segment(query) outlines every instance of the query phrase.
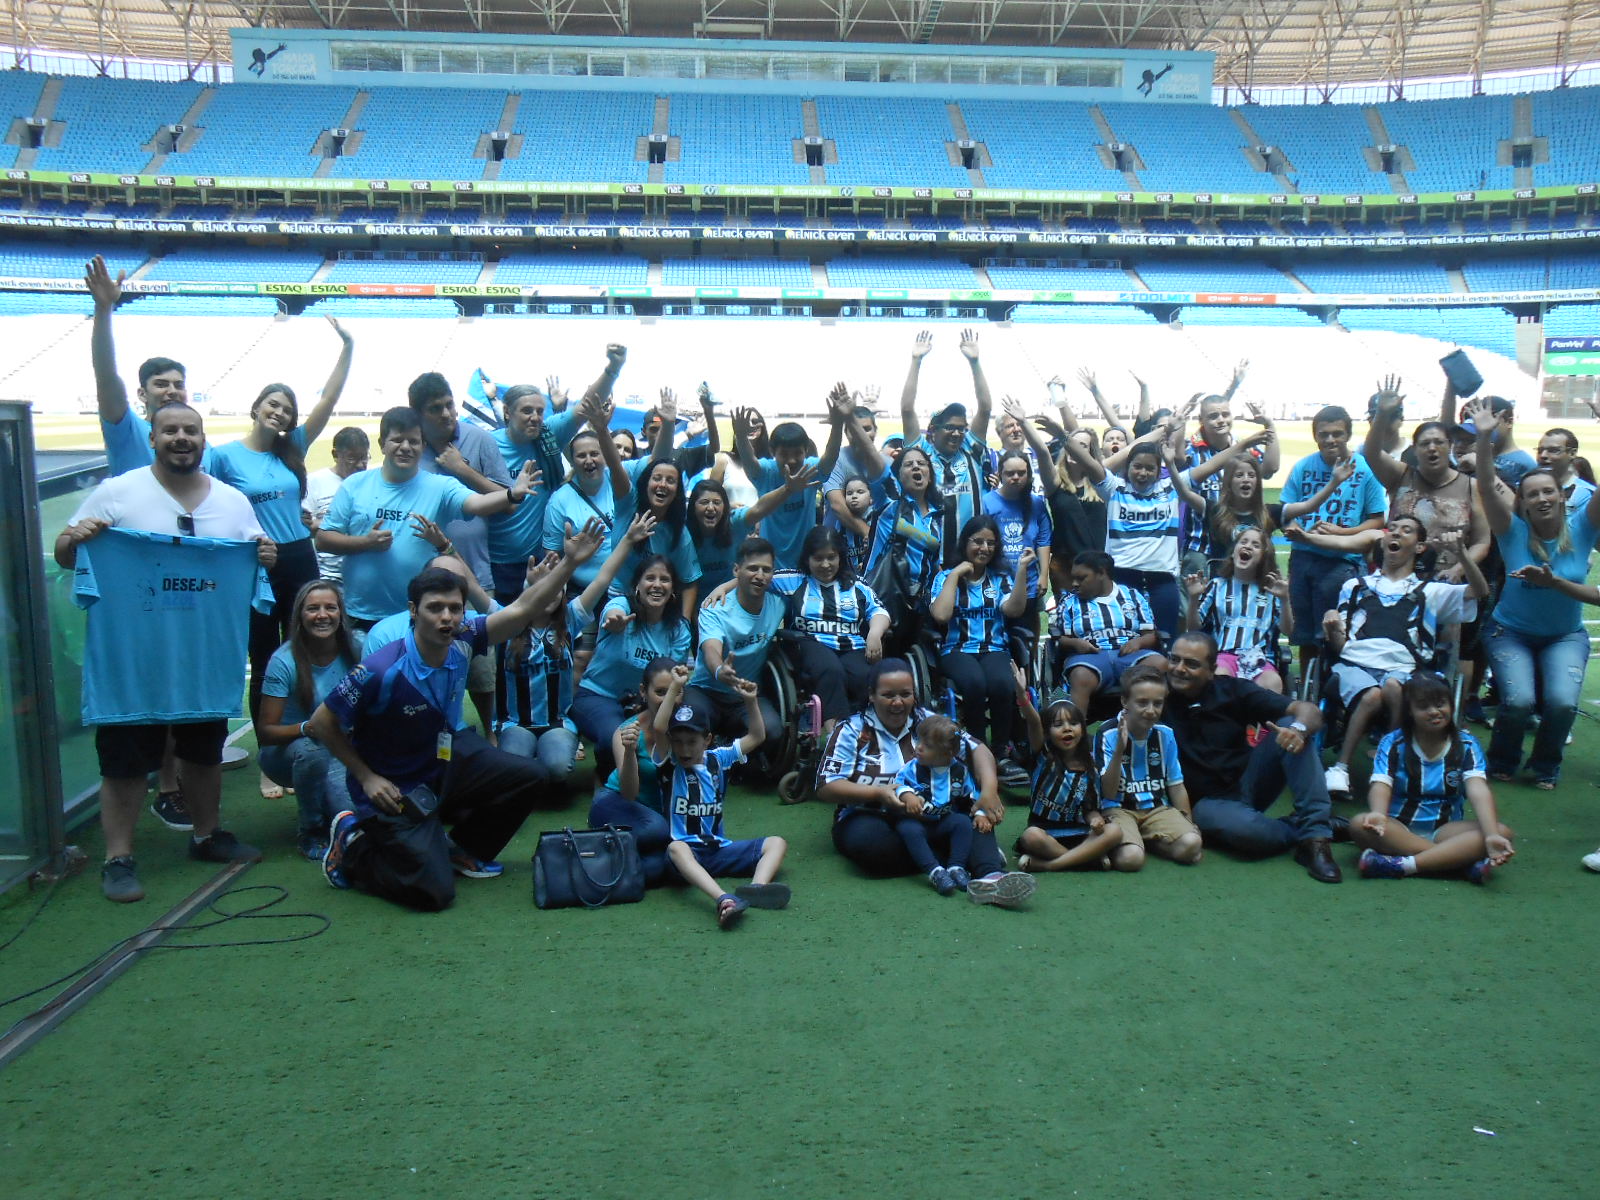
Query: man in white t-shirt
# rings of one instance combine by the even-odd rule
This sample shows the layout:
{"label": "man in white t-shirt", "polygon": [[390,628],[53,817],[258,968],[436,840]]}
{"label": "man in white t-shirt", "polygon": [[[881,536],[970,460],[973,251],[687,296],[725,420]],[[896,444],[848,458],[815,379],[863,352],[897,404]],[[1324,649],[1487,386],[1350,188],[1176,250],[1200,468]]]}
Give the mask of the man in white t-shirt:
{"label": "man in white t-shirt", "polygon": [[[334,466],[309,474],[301,508],[309,518],[309,525],[314,537],[328,511],[334,496],[344,480],[368,468],[370,445],[368,435],[358,427],[351,426],[338,430],[332,441]],[[322,578],[342,582],[343,555],[318,551],[317,555]]]}

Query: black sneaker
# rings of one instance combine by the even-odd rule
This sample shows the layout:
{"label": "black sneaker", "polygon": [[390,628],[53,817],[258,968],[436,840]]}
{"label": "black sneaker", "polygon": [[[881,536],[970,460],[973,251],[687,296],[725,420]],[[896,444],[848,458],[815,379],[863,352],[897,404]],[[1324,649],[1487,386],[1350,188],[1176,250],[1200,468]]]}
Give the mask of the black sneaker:
{"label": "black sneaker", "polygon": [[309,861],[320,864],[326,856],[328,845],[327,832],[320,828],[299,831],[296,841],[296,848],[302,856]]}
{"label": "black sneaker", "polygon": [[169,828],[182,831],[192,831],[193,827],[192,820],[180,790],[160,792],[151,806],[151,812]]}
{"label": "black sneaker", "polygon": [[261,851],[254,846],[240,842],[233,834],[219,828],[206,838],[199,841],[191,840],[188,853],[191,859],[212,863],[251,862],[261,861]]}
{"label": "black sneaker", "polygon": [[122,903],[136,902],[145,898],[145,892],[138,878],[134,859],[130,856],[119,856],[105,861],[102,867],[102,891],[107,899]]}

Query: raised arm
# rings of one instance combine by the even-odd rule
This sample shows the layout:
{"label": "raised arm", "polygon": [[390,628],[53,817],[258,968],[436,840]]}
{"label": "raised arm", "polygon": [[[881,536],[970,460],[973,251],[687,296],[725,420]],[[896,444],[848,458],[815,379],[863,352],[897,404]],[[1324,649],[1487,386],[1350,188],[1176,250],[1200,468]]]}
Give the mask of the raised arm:
{"label": "raised arm", "polygon": [[1230,463],[1257,446],[1267,447],[1276,445],[1276,433],[1270,429],[1262,429],[1251,434],[1243,439],[1237,439],[1226,449],[1219,452],[1206,461],[1188,469],[1193,483],[1198,483],[1223,469]]}
{"label": "raised arm", "polygon": [[913,346],[909,368],[902,390],[901,400],[902,434],[906,446],[912,446],[921,436],[921,430],[916,411],[916,401],[922,361],[932,348],[932,333],[928,329],[919,332]]}
{"label": "raised arm", "polygon": [[747,756],[760,748],[766,739],[765,725],[760,706],[758,685],[753,681],[742,679],[733,680],[732,687],[744,703],[748,731],[739,739],[740,750]]}
{"label": "raised arm", "polygon": [[707,383],[702,381],[696,391],[706,426],[708,447],[711,460],[714,462],[722,450],[719,427],[716,420],[714,404],[711,392]]}
{"label": "raised arm", "polygon": [[1042,489],[1046,496],[1053,493],[1059,488],[1054,463],[1036,422],[1025,416],[1019,403],[1009,396],[1002,401],[1003,411],[1019,423],[1026,441],[1032,450]]}
{"label": "raised arm", "polygon": [[[1480,398],[1472,403],[1468,416],[1477,431],[1475,449],[1477,465],[1476,482],[1485,517],[1492,533],[1502,536],[1510,529],[1513,511],[1494,469],[1493,430],[1496,421],[1489,400]],[[1595,498],[1591,497],[1589,511],[1591,522],[1599,511]],[[1453,397],[1453,388],[1447,388],[1447,392]]]}
{"label": "raised arm", "polygon": [[[618,537],[612,551],[602,563],[595,578],[580,596],[583,605],[590,613],[598,613],[613,580],[632,554],[648,543],[656,528],[656,518],[648,512],[636,514],[626,531]],[[597,519],[591,518],[589,525],[600,525]],[[590,551],[584,558],[590,558],[595,551]]]}
{"label": "raised arm", "polygon": [[760,495],[757,501],[746,510],[746,523],[752,527],[777,510],[792,496],[817,482],[819,469],[807,467],[801,462],[793,472],[786,471],[782,486]]}
{"label": "raised arm", "polygon": [[755,425],[755,411],[747,407],[741,407],[733,410],[731,418],[735,442],[735,452],[741,467],[753,483],[759,472],[759,460],[753,444],[753,436]]}
{"label": "raised arm", "polygon": [[829,435],[817,468],[818,477],[825,480],[833,471],[837,463],[843,439],[845,417],[849,415],[852,403],[847,390],[842,390],[842,385],[838,385],[828,398]]}
{"label": "raised arm", "polygon": [[[474,495],[463,501],[462,510],[467,517],[478,517],[507,512],[524,502],[538,486],[543,476],[532,458],[523,465],[516,478],[508,488],[493,483],[494,491],[487,493]],[[601,438],[603,444],[608,439]]]}
{"label": "raised arm", "polygon": [[96,255],[85,265],[85,284],[94,301],[94,309],[91,338],[91,357],[96,386],[98,416],[104,423],[118,425],[128,412],[127,390],[117,371],[111,323],[112,313],[119,301],[126,272],[120,271],[112,278],[102,256]]}
{"label": "raised arm", "polygon": [[1064,452],[1073,459],[1084,472],[1090,483],[1098,485],[1107,477],[1108,469],[1100,460],[1094,457],[1084,448],[1078,445],[1070,437],[1063,442]]}
{"label": "raised arm", "polygon": [[1149,387],[1145,380],[1130,370],[1130,374],[1138,385],[1139,391],[1139,403],[1137,411],[1136,422],[1141,423],[1149,421],[1152,414]]}
{"label": "raised arm", "polygon": [[1369,425],[1362,452],[1363,456],[1384,488],[1391,493],[1397,490],[1406,472],[1405,464],[1385,450],[1386,436],[1390,429],[1401,421],[1401,407],[1404,397],[1398,390],[1399,376],[1389,375],[1378,384],[1377,407]]}
{"label": "raised arm", "polygon": [[1224,400],[1231,402],[1245,378],[1249,364],[1247,359],[1241,359],[1235,367],[1231,376],[1230,381],[1222,396]]}
{"label": "raised arm", "polygon": [[1011,665],[1015,689],[1014,693],[1027,733],[1030,753],[1037,754],[1044,748],[1045,739],[1041,716],[1032,699],[1025,672],[1014,661]]}
{"label": "raised arm", "polygon": [[1312,496],[1303,501],[1287,503],[1282,506],[1281,515],[1282,524],[1287,528],[1292,520],[1317,510],[1327,501],[1342,484],[1352,478],[1355,472],[1354,457],[1347,457],[1335,465],[1328,481]]}
{"label": "raised arm", "polygon": [[671,715],[681,701],[687,682],[691,675],[690,669],[685,665],[679,664],[672,669],[667,691],[653,719],[653,727],[658,735],[666,735],[670,728]]}
{"label": "raised arm", "polygon": [[962,331],[960,346],[961,353],[968,360],[972,374],[976,406],[970,424],[971,434],[980,441],[986,440],[992,414],[992,395],[980,361],[978,335],[976,330],[969,328]]}
{"label": "raised arm", "polygon": [[334,317],[328,316],[327,321],[341,340],[341,351],[333,369],[324,384],[318,401],[307,414],[303,425],[308,446],[321,435],[330,419],[347,379],[353,353],[353,339]]}
{"label": "raised arm", "polygon": [[676,396],[672,389],[664,387],[660,390],[658,410],[659,419],[656,434],[652,442],[649,460],[652,465],[671,460],[673,452],[678,409]]}
{"label": "raised arm", "polygon": [[614,410],[610,401],[591,389],[580,403],[580,412],[596,433],[604,463],[606,464],[614,501],[632,488],[632,480],[626,470],[611,434],[609,423],[611,415]]}

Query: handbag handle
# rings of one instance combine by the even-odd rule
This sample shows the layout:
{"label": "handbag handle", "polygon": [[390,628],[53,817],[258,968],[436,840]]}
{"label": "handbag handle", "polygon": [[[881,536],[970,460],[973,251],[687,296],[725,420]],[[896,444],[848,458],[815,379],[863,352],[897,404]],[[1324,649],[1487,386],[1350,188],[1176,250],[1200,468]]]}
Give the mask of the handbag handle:
{"label": "handbag handle", "polygon": [[[580,887],[574,889],[578,899],[587,908],[603,907],[610,896],[611,891],[619,884],[626,869],[626,863],[619,863],[616,875],[608,882],[602,882],[594,878],[583,863],[581,855],[578,850],[573,829],[566,826],[563,835],[563,840],[571,852],[571,861],[592,887],[603,893],[599,901],[592,903],[585,898]],[[617,828],[607,823],[605,827],[608,845],[616,844]]]}

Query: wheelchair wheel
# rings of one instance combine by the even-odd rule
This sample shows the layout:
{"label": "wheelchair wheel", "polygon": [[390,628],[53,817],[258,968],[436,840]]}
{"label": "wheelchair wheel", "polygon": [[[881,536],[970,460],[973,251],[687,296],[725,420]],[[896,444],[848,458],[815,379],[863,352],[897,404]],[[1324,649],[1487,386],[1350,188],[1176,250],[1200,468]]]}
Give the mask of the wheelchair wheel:
{"label": "wheelchair wheel", "polygon": [[759,774],[770,781],[776,781],[793,770],[798,751],[798,735],[797,724],[800,708],[793,672],[781,656],[769,654],[758,681],[762,694],[772,701],[779,717],[779,731],[777,737],[771,737],[755,757],[754,764]]}
{"label": "wheelchair wheel", "polygon": [[802,802],[808,798],[804,780],[801,772],[797,770],[790,770],[778,781],[777,788],[780,799],[784,804],[794,804]]}
{"label": "wheelchair wheel", "polygon": [[933,657],[924,645],[916,643],[906,653],[906,660],[911,669],[916,703],[920,708],[936,709],[940,677],[934,665]]}

